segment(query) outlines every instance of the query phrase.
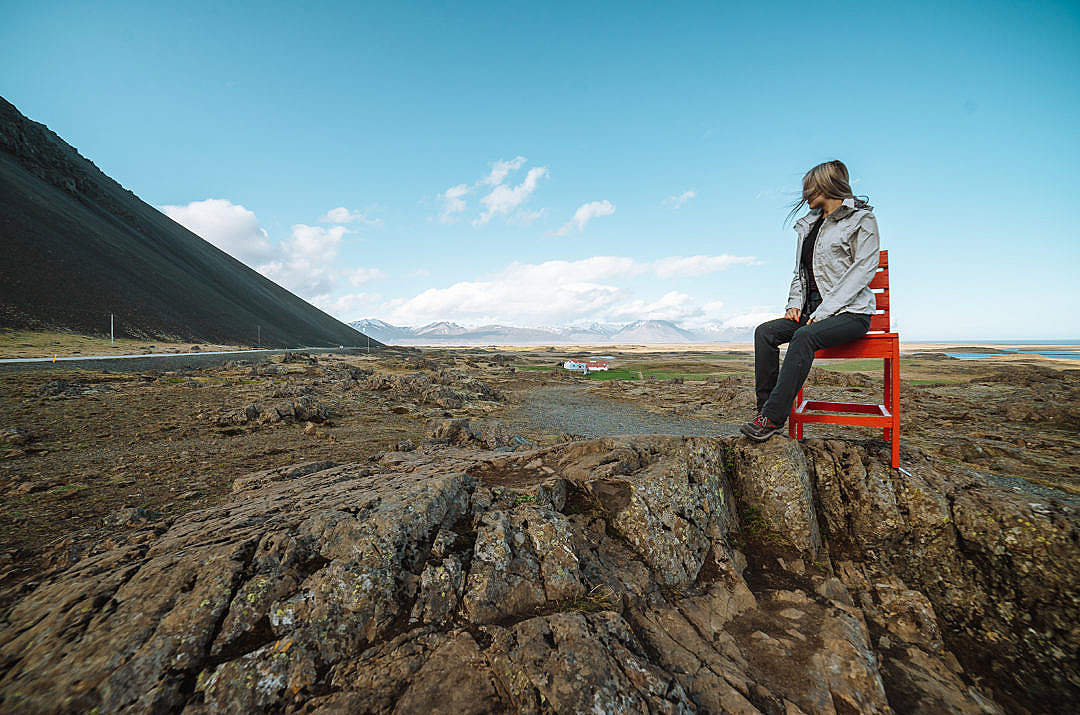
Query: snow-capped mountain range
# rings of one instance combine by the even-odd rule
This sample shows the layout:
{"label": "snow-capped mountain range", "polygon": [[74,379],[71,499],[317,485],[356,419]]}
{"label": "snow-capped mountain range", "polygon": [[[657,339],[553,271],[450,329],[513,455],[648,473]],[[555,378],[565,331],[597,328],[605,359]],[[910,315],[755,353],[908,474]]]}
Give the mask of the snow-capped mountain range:
{"label": "snow-capped mountain range", "polygon": [[353,327],[374,339],[388,344],[407,345],[466,345],[600,344],[659,344],[682,343],[745,342],[752,340],[753,328],[725,328],[718,324],[692,330],[681,327],[671,320],[640,320],[625,324],[593,323],[587,326],[523,327],[492,324],[468,328],[452,322],[440,321],[418,327],[396,326],[373,317],[348,323]]}

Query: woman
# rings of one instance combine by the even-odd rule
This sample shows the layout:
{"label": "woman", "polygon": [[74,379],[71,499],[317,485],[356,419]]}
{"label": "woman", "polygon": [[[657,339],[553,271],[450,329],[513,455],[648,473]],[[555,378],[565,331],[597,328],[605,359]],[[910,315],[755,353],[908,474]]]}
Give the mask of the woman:
{"label": "woman", "polygon": [[[755,331],[755,375],[758,415],[754,420],[743,425],[740,430],[753,440],[764,441],[782,429],[791,409],[792,403],[807,377],[816,350],[848,342],[864,335],[869,329],[871,316],[876,310],[876,299],[869,285],[879,264],[879,235],[872,207],[852,194],[847,167],[840,161],[834,160],[817,165],[804,175],[801,200],[793,207],[789,219],[805,204],[811,210],[795,223],[797,241],[795,275],[791,283],[784,317],[762,323]],[[791,341],[783,366],[779,369],[779,345]]]}

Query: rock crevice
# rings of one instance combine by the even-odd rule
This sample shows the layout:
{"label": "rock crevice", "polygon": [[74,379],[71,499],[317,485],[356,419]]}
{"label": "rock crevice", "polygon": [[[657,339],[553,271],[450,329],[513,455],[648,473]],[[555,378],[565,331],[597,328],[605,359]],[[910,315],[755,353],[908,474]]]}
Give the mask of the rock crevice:
{"label": "rock crevice", "polygon": [[858,444],[833,440],[773,440],[758,447],[740,439],[646,435],[610,437],[513,452],[486,450],[474,440],[457,438],[443,430],[411,451],[389,452],[367,465],[304,464],[239,477],[231,501],[134,534],[131,543],[103,549],[46,578],[10,608],[0,631],[0,709],[27,711],[121,710],[414,712],[420,710],[556,712],[966,712],[1037,711],[1073,701],[1080,687],[1076,666],[1078,595],[1076,516],[1060,504],[1032,504],[999,488],[935,470],[925,458],[904,476]]}

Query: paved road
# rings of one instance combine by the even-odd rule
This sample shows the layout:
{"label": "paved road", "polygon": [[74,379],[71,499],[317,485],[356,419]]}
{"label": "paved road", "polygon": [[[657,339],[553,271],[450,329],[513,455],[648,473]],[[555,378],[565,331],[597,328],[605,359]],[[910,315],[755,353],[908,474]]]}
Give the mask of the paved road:
{"label": "paved road", "polygon": [[[236,359],[242,359],[260,363],[273,355],[280,354],[288,351],[281,349],[259,349],[254,350],[143,354],[139,355],[74,356],[51,358],[14,358],[0,359],[0,371],[54,369],[84,369],[123,372],[139,372],[147,370],[174,370],[186,368],[205,367]],[[312,348],[292,349],[287,352],[362,354],[368,352],[365,347],[355,348]]]}
{"label": "paved road", "polygon": [[48,363],[96,360],[178,357],[197,355],[241,355],[265,353],[273,354],[282,351],[269,349],[251,349],[249,350],[223,351],[207,351],[149,354],[145,353],[120,355],[74,356],[23,358],[0,358],[0,364]]}

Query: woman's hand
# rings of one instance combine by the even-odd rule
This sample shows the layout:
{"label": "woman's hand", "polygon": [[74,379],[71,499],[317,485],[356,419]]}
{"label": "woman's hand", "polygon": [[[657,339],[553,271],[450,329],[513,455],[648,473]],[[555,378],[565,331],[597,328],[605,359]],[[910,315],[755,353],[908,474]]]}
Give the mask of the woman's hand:
{"label": "woman's hand", "polygon": [[801,315],[801,309],[797,308],[788,308],[784,316],[785,318],[790,319],[796,322],[799,322]]}

